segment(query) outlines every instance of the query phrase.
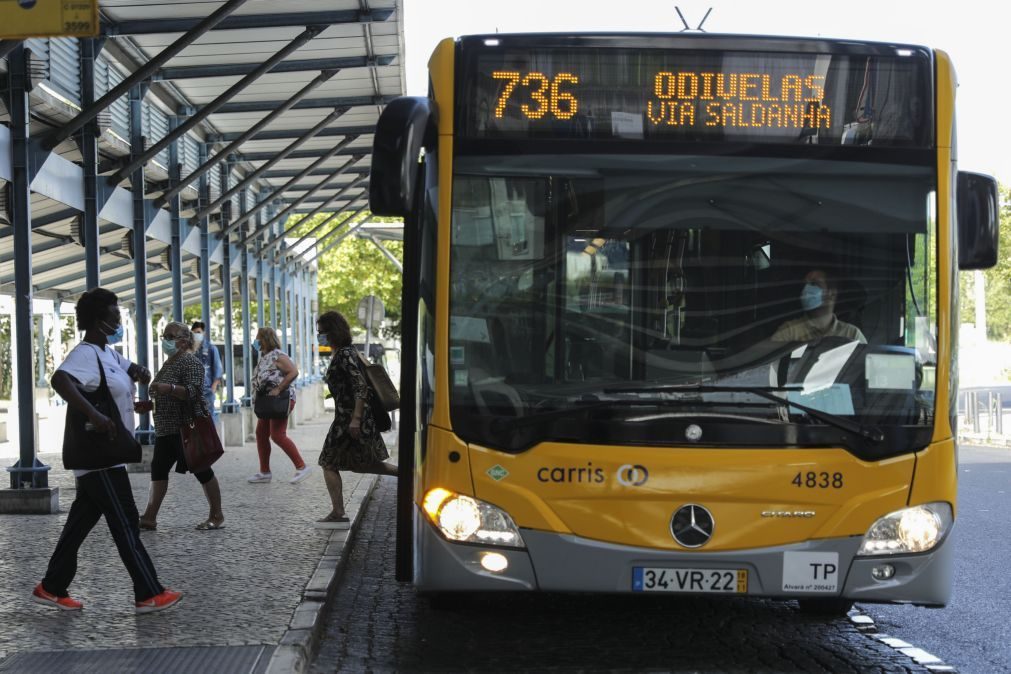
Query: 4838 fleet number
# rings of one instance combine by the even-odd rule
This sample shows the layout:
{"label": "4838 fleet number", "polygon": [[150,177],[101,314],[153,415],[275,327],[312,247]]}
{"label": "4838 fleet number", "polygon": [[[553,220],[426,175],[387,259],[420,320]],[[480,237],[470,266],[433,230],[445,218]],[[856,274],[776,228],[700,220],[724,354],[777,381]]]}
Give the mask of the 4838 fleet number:
{"label": "4838 fleet number", "polygon": [[808,472],[798,472],[791,483],[799,488],[839,489],[843,487],[844,480],[842,472],[833,472],[835,473],[810,471]]}

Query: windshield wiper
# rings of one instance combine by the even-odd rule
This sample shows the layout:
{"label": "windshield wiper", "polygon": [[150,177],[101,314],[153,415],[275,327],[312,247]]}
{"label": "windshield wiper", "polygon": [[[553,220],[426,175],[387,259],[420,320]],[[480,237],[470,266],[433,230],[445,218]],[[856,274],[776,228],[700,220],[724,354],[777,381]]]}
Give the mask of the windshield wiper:
{"label": "windshield wiper", "polygon": [[824,423],[875,442],[881,442],[884,438],[884,434],[879,428],[865,426],[844,417],[817,409],[774,394],[774,391],[802,390],[800,386],[776,387],[746,387],[694,385],[683,386],[673,385],[671,386],[623,388],[604,389],[604,393],[741,393],[752,394],[770,401],[796,408]]}
{"label": "windshield wiper", "polygon": [[504,431],[510,428],[520,428],[537,424],[551,419],[577,415],[584,412],[596,409],[610,407],[644,406],[655,407],[662,401],[633,399],[623,400],[605,400],[593,399],[589,400],[583,399],[575,402],[577,406],[514,417],[499,416],[492,420],[492,424],[495,430]]}

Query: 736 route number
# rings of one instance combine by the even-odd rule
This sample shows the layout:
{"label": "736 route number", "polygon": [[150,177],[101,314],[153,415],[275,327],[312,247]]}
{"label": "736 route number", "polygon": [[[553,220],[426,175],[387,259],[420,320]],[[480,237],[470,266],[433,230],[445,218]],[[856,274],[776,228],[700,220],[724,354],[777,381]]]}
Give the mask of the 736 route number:
{"label": "736 route number", "polygon": [[819,488],[824,489],[828,488],[839,489],[843,487],[843,474],[840,472],[828,473],[830,472],[798,472],[791,483],[799,488]]}

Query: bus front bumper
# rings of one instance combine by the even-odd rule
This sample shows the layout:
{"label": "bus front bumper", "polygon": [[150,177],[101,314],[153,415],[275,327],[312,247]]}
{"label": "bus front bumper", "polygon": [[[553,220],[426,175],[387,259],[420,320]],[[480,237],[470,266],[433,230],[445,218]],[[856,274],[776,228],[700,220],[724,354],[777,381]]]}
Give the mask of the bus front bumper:
{"label": "bus front bumper", "polygon": [[[930,553],[881,557],[855,557],[862,537],[824,539],[791,545],[723,552],[688,552],[660,550],[613,544],[575,536],[523,529],[526,550],[453,543],[440,536],[424,517],[416,517],[415,584],[420,591],[538,591],[632,593],[636,568],[743,570],[747,572],[747,596],[787,599],[842,597],[862,602],[905,603],[941,607],[949,601],[953,566],[953,545],[949,544],[950,534]],[[838,557],[836,590],[807,592],[783,588],[788,553],[829,553]],[[482,556],[496,552],[504,557],[508,566],[499,572],[488,571],[482,564]],[[886,579],[876,580],[871,570],[889,564],[895,574]]]}

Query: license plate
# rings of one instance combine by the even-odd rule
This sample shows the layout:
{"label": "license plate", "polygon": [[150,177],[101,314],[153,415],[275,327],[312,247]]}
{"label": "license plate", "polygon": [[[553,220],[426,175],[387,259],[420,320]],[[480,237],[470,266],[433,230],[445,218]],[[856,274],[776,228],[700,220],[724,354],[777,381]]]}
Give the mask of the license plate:
{"label": "license plate", "polygon": [[737,569],[661,568],[655,567],[633,567],[632,590],[646,592],[703,593],[747,593],[747,570]]}

